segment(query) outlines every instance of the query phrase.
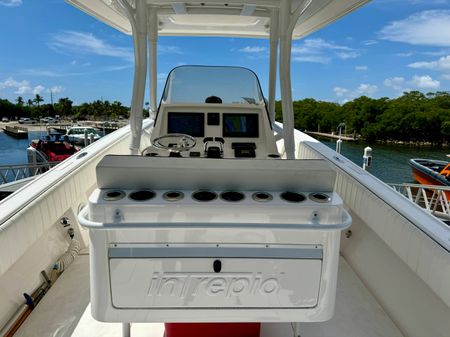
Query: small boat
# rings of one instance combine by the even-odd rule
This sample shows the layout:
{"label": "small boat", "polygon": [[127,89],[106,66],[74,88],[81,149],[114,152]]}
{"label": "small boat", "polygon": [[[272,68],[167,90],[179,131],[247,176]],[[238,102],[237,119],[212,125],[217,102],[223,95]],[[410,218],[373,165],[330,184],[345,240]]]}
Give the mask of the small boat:
{"label": "small boat", "polygon": [[446,161],[429,159],[410,159],[409,164],[412,168],[412,174],[414,179],[421,184],[425,185],[429,185],[450,186],[450,163]]}
{"label": "small boat", "polygon": [[3,129],[5,134],[6,134],[15,138],[20,139],[24,139],[28,138],[28,129],[24,127],[14,126],[5,126]]}
{"label": "small boat", "polygon": [[[101,136],[96,128],[83,126],[74,126],[76,127],[69,128],[67,131],[66,135],[71,143],[79,145],[85,145],[89,144],[90,138],[93,137],[93,141],[95,141],[101,138]],[[87,139],[87,144],[85,144],[86,142],[86,137]]]}
{"label": "small boat", "polygon": [[60,162],[68,158],[79,150],[76,147],[68,142],[68,138],[66,135],[53,133],[41,138],[37,140],[33,140],[27,150],[28,163],[33,164],[51,162]]}

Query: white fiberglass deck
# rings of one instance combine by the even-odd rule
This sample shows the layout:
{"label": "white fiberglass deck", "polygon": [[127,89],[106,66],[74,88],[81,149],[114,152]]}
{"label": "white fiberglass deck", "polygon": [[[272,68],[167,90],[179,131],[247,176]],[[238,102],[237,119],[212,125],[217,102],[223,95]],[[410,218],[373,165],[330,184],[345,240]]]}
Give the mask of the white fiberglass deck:
{"label": "white fiberglass deck", "polygon": [[[81,255],[77,259],[60,278],[18,331],[15,337],[34,337],[41,336],[64,337],[120,337],[122,332],[122,325],[118,323],[103,323],[96,321],[91,317],[89,301],[89,256]],[[403,336],[399,330],[387,315],[344,259],[341,257],[340,261],[335,315],[330,321],[323,323],[303,323],[300,330],[302,337],[399,337]],[[131,336],[136,337],[164,337],[164,324],[146,323],[140,323],[131,325]],[[261,337],[292,337],[292,326],[288,323],[262,324]]]}

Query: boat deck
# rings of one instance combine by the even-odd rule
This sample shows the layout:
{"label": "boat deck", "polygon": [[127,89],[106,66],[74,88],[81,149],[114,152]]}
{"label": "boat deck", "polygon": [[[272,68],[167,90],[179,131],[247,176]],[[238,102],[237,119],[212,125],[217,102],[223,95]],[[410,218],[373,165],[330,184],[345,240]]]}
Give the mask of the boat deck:
{"label": "boat deck", "polygon": [[[102,323],[94,320],[90,315],[89,294],[89,257],[81,254],[72,265],[65,271],[14,336],[23,337],[51,336],[56,337],[117,337],[121,336],[122,328],[120,323]],[[334,318],[324,323],[301,323],[301,337],[399,337],[403,335],[364,285],[345,260],[341,256],[338,279],[336,308]],[[131,325],[131,336],[136,337],[164,337],[164,325],[160,323],[137,323]],[[270,337],[293,336],[291,324],[287,323],[262,324],[261,337]]]}

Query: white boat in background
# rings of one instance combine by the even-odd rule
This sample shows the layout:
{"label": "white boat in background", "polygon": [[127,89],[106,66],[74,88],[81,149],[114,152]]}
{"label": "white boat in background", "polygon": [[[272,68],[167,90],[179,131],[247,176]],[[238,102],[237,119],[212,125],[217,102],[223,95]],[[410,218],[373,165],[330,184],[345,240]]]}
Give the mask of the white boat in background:
{"label": "white boat in background", "polygon": [[68,140],[71,144],[82,145],[88,144],[91,142],[96,141],[101,138],[101,136],[96,128],[92,127],[82,126],[76,126],[69,128],[66,133]]}
{"label": "white boat in background", "polygon": [[[0,324],[4,336],[167,336],[189,335],[191,326],[177,323],[223,322],[229,323],[258,322],[258,336],[374,336],[449,337],[450,327],[450,228],[335,151],[294,128],[290,74],[291,40],[304,37],[363,5],[365,0],[300,0],[173,2],[162,0],[67,0],[74,6],[123,32],[134,35],[135,72],[130,125],[103,137],[0,202]],[[261,37],[270,38],[269,97],[267,106],[255,74],[242,68],[204,67],[177,67],[169,76],[159,109],[156,94],[157,79],[156,54],[158,35]],[[274,122],[277,69],[279,69],[284,123]],[[148,64],[150,76],[150,118],[142,119]],[[207,330],[206,325],[194,325],[198,336]],[[239,330],[229,335],[240,336]]]}

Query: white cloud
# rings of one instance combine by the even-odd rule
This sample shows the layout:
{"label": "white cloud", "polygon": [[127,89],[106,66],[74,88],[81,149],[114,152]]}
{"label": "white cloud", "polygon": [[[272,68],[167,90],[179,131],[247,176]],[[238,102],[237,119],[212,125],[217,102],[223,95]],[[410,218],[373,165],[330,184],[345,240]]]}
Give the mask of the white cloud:
{"label": "white cloud", "polygon": [[341,87],[335,87],[333,90],[336,96],[344,99],[340,102],[343,103],[360,96],[373,96],[378,89],[379,88],[375,85],[369,84],[360,84],[357,88],[353,90]]}
{"label": "white cloud", "polygon": [[421,69],[427,69],[439,71],[446,71],[450,72],[450,55],[445,56],[435,61],[427,62],[421,61],[423,62],[417,62],[409,64],[408,66],[412,68]]}
{"label": "white cloud", "polygon": [[65,89],[61,86],[55,86],[51,88],[46,90],[48,92],[52,92],[54,94],[63,92]]}
{"label": "white cloud", "polygon": [[376,40],[367,40],[362,42],[363,45],[368,46],[374,45],[380,43]]}
{"label": "white cloud", "polygon": [[402,77],[393,77],[384,80],[384,85],[393,89],[401,93],[405,90],[404,89],[405,79]]}
{"label": "white cloud", "polygon": [[417,75],[413,77],[412,81],[410,81],[411,84],[416,87],[422,89],[426,89],[435,90],[440,88],[440,82],[436,80],[433,80],[429,75],[419,76],[418,77]]}
{"label": "white cloud", "polygon": [[33,95],[42,94],[46,89],[45,87],[41,85],[38,85],[33,88]]}
{"label": "white cloud", "polygon": [[163,54],[183,54],[183,52],[178,46],[174,46],[158,45],[158,53]]}
{"label": "white cloud", "polygon": [[354,51],[349,51],[351,52],[337,52],[336,55],[338,57],[341,59],[345,60],[349,59],[353,59],[358,57],[362,55],[358,52]]}
{"label": "white cloud", "polygon": [[45,92],[49,93],[51,91],[54,93],[59,93],[65,90],[62,86],[55,86],[51,88],[47,88],[40,84],[33,86],[32,87],[31,83],[27,80],[18,81],[10,77],[0,83],[0,90],[7,89],[12,89],[14,94],[21,95],[32,95],[41,94]]}
{"label": "white cloud", "polygon": [[340,87],[336,87],[332,90],[334,91],[336,96],[338,97],[342,97],[347,94],[348,94],[349,90],[345,88]]}
{"label": "white cloud", "polygon": [[239,52],[250,53],[260,53],[268,51],[266,47],[256,46],[247,46],[238,50]]}
{"label": "white cloud", "polygon": [[410,57],[414,55],[414,53],[412,52],[404,52],[400,53],[397,53],[396,56],[403,57]]}
{"label": "white cloud", "polygon": [[0,0],[0,5],[3,6],[10,7],[14,7],[21,6],[23,2],[22,0]]}
{"label": "white cloud", "polygon": [[336,44],[333,42],[318,38],[316,39],[307,39],[301,44],[297,44],[292,47],[293,61],[304,62],[308,62],[326,64],[331,62],[333,56],[344,60],[357,58],[357,57],[361,56],[361,51],[350,47]]}
{"label": "white cloud", "polygon": [[399,96],[404,92],[410,91],[414,89],[435,90],[440,89],[440,81],[434,80],[431,76],[427,75],[421,76],[415,75],[408,81],[402,77],[396,77],[388,78],[384,80],[384,86],[391,88],[396,91]]}
{"label": "white cloud", "polygon": [[360,95],[372,96],[378,89],[379,88],[375,85],[366,84],[362,84],[356,89],[356,93]]}
{"label": "white cloud", "polygon": [[17,88],[23,86],[29,86],[29,82],[25,80],[21,81],[17,81],[15,80],[11,77],[9,77],[9,78],[0,83],[0,89],[11,88]]}
{"label": "white cloud", "polygon": [[402,20],[392,22],[382,29],[379,34],[382,39],[397,42],[402,42],[415,45],[442,46],[446,47],[450,46],[450,10],[429,10],[414,14]]}
{"label": "white cloud", "polygon": [[87,33],[75,31],[64,31],[53,35],[51,41],[48,43],[49,47],[56,51],[74,54],[105,56],[119,58],[132,62],[133,58],[133,53],[131,48],[114,46],[103,40],[96,37],[91,33]]}
{"label": "white cloud", "polygon": [[302,62],[314,63],[327,64],[331,62],[331,58],[329,57],[324,56],[320,55],[304,55],[300,56],[296,56],[292,58],[293,61]]}
{"label": "white cloud", "polygon": [[368,66],[364,65],[360,65],[362,66],[355,66],[355,70],[360,71],[366,71],[368,70]]}

